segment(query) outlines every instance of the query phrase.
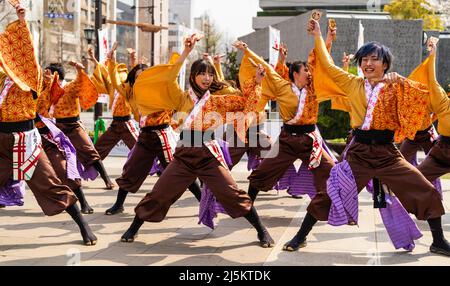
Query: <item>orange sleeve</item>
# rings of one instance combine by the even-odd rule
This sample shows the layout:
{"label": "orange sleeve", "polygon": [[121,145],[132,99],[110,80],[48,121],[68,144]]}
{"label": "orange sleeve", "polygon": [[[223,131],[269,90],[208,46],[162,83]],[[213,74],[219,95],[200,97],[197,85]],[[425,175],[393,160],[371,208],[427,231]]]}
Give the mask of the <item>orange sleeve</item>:
{"label": "orange sleeve", "polygon": [[88,109],[92,107],[96,103],[98,99],[98,95],[97,90],[95,86],[89,77],[84,71],[79,71],[76,79],[65,86],[64,89],[68,96],[78,96],[80,101],[80,105],[82,109]]}
{"label": "orange sleeve", "polygon": [[286,64],[278,61],[276,67],[275,66],[275,71],[284,79],[288,81],[290,80],[289,75],[289,69]]}

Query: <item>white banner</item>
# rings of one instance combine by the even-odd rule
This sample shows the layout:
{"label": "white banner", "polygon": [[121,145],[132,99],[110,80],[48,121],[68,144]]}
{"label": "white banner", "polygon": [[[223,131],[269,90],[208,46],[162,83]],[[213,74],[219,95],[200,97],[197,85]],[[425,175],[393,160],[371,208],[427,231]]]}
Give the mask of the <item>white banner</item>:
{"label": "white banner", "polygon": [[109,50],[109,46],[108,31],[107,29],[101,29],[103,30],[98,30],[98,36],[100,40],[99,43],[99,62],[102,63],[106,61],[106,57]]}
{"label": "white banner", "polygon": [[270,26],[269,27],[269,64],[273,66],[274,68],[276,65],[278,60],[279,50],[281,42],[280,30],[274,28]]}
{"label": "white banner", "polygon": [[[362,47],[364,44],[364,26],[363,26],[361,21],[359,21],[359,27],[358,44],[358,49]],[[364,77],[364,75],[362,70],[358,65],[358,76],[363,77]]]}
{"label": "white banner", "polygon": [[109,95],[107,94],[99,94],[98,97],[97,103],[103,103],[108,104],[109,102]]}

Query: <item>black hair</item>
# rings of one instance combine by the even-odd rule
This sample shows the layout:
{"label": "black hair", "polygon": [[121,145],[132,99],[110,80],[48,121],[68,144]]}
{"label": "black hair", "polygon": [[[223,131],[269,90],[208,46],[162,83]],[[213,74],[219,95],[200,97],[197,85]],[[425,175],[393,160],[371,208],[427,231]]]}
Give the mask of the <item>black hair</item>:
{"label": "black hair", "polygon": [[306,70],[307,68],[307,63],[303,61],[296,61],[288,65],[289,69],[289,77],[292,82],[294,82],[294,72],[295,72],[299,73],[301,69],[302,65]]}
{"label": "black hair", "polygon": [[209,92],[213,93],[219,90],[221,90],[225,87],[229,86],[228,82],[219,81],[216,71],[214,66],[209,60],[199,59],[192,64],[191,69],[189,80],[190,85],[193,90],[197,94],[201,96],[206,92],[200,89],[200,87],[196,84],[195,80],[196,76],[202,73],[207,72],[211,73],[213,76],[213,80],[209,88]]}
{"label": "black hair", "polygon": [[45,68],[49,70],[50,70],[53,75],[55,71],[56,72],[57,72],[60,80],[64,80],[65,78],[65,70],[62,64],[60,63],[51,63]]}
{"label": "black hair", "polygon": [[372,54],[376,54],[379,59],[382,59],[383,64],[387,64],[387,67],[383,73],[387,73],[391,67],[393,62],[393,56],[389,48],[385,46],[378,42],[369,42],[362,46],[357,52],[354,57],[353,61],[359,65],[357,66],[361,66],[363,56],[364,57],[366,57]]}
{"label": "black hair", "polygon": [[125,83],[129,83],[131,87],[133,87],[136,80],[136,73],[140,70],[144,70],[148,69],[148,65],[144,64],[138,64],[128,73],[127,78],[125,82]]}

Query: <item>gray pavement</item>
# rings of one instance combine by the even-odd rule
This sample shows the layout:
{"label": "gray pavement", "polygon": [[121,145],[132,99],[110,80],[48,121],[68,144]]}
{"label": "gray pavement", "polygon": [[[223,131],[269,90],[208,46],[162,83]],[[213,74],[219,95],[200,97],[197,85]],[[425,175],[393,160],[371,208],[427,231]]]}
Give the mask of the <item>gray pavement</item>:
{"label": "gray pavement", "polygon": [[[77,227],[66,213],[51,217],[44,217],[31,192],[27,190],[24,206],[0,209],[0,265],[162,265],[166,266],[179,265],[183,266],[204,265],[233,266],[238,265],[275,266],[320,265],[443,265],[450,266],[450,258],[431,254],[428,250],[432,238],[425,222],[417,222],[424,235],[417,243],[416,249],[412,253],[394,249],[384,228],[378,211],[371,207],[371,198],[365,190],[360,196],[359,226],[332,227],[324,223],[319,223],[310,234],[307,247],[293,253],[282,252],[282,245],[295,234],[309,202],[309,198],[295,199],[288,196],[285,191],[264,193],[257,199],[256,206],[264,222],[277,243],[274,248],[263,249],[258,246],[255,232],[244,218],[235,219],[219,214],[216,228],[212,230],[202,225],[198,225],[198,203],[190,192],[186,192],[171,208],[166,219],[160,223],[145,223],[134,243],[128,244],[120,242],[120,237],[130,224],[134,215],[133,208],[156,181],[156,177],[148,177],[140,192],[130,195],[126,202],[124,213],[114,216],[104,216],[104,211],[113,204],[117,190],[103,190],[104,185],[101,179],[85,183],[85,193],[96,213],[85,216],[98,237],[98,245],[89,247],[83,246]],[[105,165],[112,177],[117,178],[120,174],[125,158],[113,157],[105,159]],[[233,172],[234,177],[243,189],[247,189],[247,178],[246,162],[241,162]],[[443,185],[446,211],[449,212],[450,202],[450,180],[444,180]],[[443,223],[446,236],[450,238],[450,214],[443,217]]]}

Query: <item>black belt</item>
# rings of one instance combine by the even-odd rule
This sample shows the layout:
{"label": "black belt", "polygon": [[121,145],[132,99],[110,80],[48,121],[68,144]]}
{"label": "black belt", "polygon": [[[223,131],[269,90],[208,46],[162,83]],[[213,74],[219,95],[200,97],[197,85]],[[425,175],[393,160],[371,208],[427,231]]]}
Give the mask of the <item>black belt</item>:
{"label": "black belt", "polygon": [[315,131],[316,127],[315,125],[293,125],[283,124],[283,125],[282,129],[292,135],[296,135],[307,134]]}
{"label": "black belt", "polygon": [[50,133],[50,129],[49,128],[45,126],[46,127],[38,128],[37,128],[40,134],[48,134]]}
{"label": "black belt", "polygon": [[440,141],[447,144],[450,144],[450,137],[441,135],[440,134],[439,139]]}
{"label": "black belt", "polygon": [[419,131],[416,132],[416,136],[419,135],[424,135],[428,133],[429,133],[430,130],[432,126],[429,126],[427,129]]}
{"label": "black belt", "polygon": [[186,147],[200,147],[202,146],[204,142],[208,142],[214,140],[215,138],[214,130],[201,131],[193,130],[182,130],[181,134],[180,135],[180,140],[185,144],[182,144]]}
{"label": "black belt", "polygon": [[80,117],[78,116],[76,117],[62,118],[58,118],[56,119],[56,123],[74,123],[80,121]]}
{"label": "black belt", "polygon": [[353,132],[354,137],[356,142],[366,144],[388,144],[393,142],[395,132],[390,130],[367,130],[367,131],[359,129],[354,129]]}
{"label": "black belt", "polygon": [[162,124],[164,125],[152,126],[147,126],[141,129],[141,132],[148,133],[150,133],[157,130],[162,130],[167,128],[170,126],[167,124]]}
{"label": "black belt", "polygon": [[3,133],[23,132],[29,131],[34,129],[34,120],[26,120],[28,121],[14,122],[0,122],[0,132]]}
{"label": "black belt", "polygon": [[35,123],[42,122],[42,121],[39,115],[36,113],[36,118],[35,116],[34,121]]}
{"label": "black belt", "polygon": [[130,115],[121,117],[115,116],[113,116],[113,120],[115,121],[124,122],[128,121],[132,118],[131,117]]}

